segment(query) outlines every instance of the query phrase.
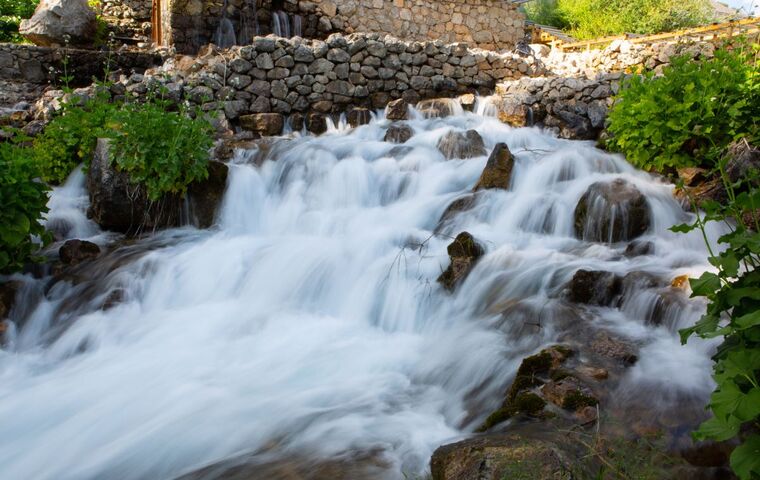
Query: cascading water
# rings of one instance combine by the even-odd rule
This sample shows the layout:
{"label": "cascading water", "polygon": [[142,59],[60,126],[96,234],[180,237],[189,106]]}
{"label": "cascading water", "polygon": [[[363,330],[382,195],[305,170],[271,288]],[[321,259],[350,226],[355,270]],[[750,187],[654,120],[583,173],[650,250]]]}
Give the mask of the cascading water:
{"label": "cascading water", "polygon": [[301,15],[294,14],[293,19],[293,36],[298,37],[302,37],[303,35],[302,27],[303,19]]}
{"label": "cascading water", "polygon": [[[177,229],[119,247],[94,263],[75,283],[58,282],[37,302],[13,317],[20,339],[0,351],[0,460],[3,479],[171,479],[236,456],[269,462],[306,458],[314,462],[365,456],[378,469],[372,477],[398,479],[424,472],[433,449],[474,429],[498,403],[522,357],[556,340],[568,326],[562,315],[562,287],[578,268],[624,273],[638,271],[669,278],[709,269],[700,236],[671,234],[666,228],[688,217],[671,197],[671,187],[586,143],[559,140],[536,129],[512,129],[491,118],[465,113],[447,119],[411,119],[415,135],[403,146],[382,142],[387,124],[383,119],[357,129],[334,129],[319,138],[298,136],[278,142],[260,167],[246,163],[244,154],[232,163],[227,191],[215,230]],[[668,399],[650,392],[684,393],[705,400],[711,390],[709,344],[696,342],[681,347],[675,330],[696,321],[703,306],[697,303],[672,313],[660,328],[647,324],[653,296],[629,297],[620,309],[594,308],[587,320],[642,344],[641,359],[622,380],[625,387],[644,390],[653,410]],[[593,182],[624,178],[645,194],[651,207],[652,226],[642,239],[653,242],[654,254],[628,258],[622,255],[627,245],[578,241],[573,234],[574,205]],[[473,208],[446,221],[439,236],[433,234],[447,205],[472,189],[487,159],[447,160],[435,149],[439,139],[450,130],[477,129],[490,152],[497,142],[506,142],[517,158],[511,189],[480,192]],[[448,262],[446,248],[451,236],[466,229],[488,250],[455,294],[447,294],[435,281]],[[518,304],[541,319],[541,328],[525,333],[527,313],[500,314]],[[104,310],[103,297],[116,287],[124,293],[118,303]],[[52,201],[54,219],[66,208]]]}
{"label": "cascading water", "polygon": [[272,13],[272,30],[275,35],[281,37],[290,38],[291,36],[290,19],[287,13],[282,11],[276,11]]}
{"label": "cascading water", "polygon": [[227,17],[228,13],[228,5],[227,0],[224,0],[223,4],[222,15],[219,25],[214,35],[213,43],[221,48],[229,48],[235,45],[237,41],[237,39],[234,26],[231,20]]}
{"label": "cascading water", "polygon": [[247,45],[251,43],[253,37],[259,35],[259,28],[256,4],[256,0],[245,0],[244,5],[241,11],[240,22],[240,31],[238,41],[238,45]]}

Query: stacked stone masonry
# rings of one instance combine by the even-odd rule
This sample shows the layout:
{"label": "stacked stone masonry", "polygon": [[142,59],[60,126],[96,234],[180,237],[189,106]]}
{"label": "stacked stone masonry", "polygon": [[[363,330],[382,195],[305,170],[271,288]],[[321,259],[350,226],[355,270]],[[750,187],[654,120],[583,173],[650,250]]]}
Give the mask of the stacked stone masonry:
{"label": "stacked stone masonry", "polygon": [[110,28],[117,36],[122,37],[138,39],[149,39],[151,34],[151,26],[152,4],[151,0],[102,0],[100,8],[100,12],[104,20],[108,23]]}
{"label": "stacked stone masonry", "polygon": [[440,42],[409,42],[377,34],[333,34],[326,41],[267,37],[257,37],[252,45],[225,50],[207,49],[198,56],[177,57],[166,62],[162,68],[151,71],[149,75],[124,79],[125,91],[138,96],[158,81],[177,100],[182,99],[201,106],[205,110],[223,110],[228,120],[236,121],[242,115],[254,113],[275,113],[284,114],[314,112],[325,114],[344,112],[354,107],[382,108],[390,101],[401,98],[412,104],[422,99],[452,96],[468,92],[492,93],[497,83],[503,80],[539,75],[543,72],[533,61],[514,54],[471,49],[465,44],[444,44]]}

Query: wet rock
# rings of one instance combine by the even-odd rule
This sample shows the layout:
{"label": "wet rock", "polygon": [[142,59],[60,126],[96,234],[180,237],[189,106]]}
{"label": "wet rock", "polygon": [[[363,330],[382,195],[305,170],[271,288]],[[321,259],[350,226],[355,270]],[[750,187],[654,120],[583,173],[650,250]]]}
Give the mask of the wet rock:
{"label": "wet rock", "polygon": [[[8,281],[0,283],[0,322],[7,318],[14,306],[17,294],[22,285],[21,282],[15,281]],[[3,335],[0,332],[0,337]]]}
{"label": "wet rock", "polygon": [[597,182],[591,185],[580,199],[575,210],[575,230],[577,238],[588,241],[612,243],[629,240],[642,235],[649,229],[651,222],[650,208],[644,195],[632,184],[623,179],[617,179],[611,182]]}
{"label": "wet rock", "polygon": [[243,129],[258,133],[264,136],[270,136],[279,135],[282,133],[284,125],[284,118],[282,114],[276,113],[256,113],[258,114],[243,115],[239,117],[240,124]]}
{"label": "wet rock", "polygon": [[97,26],[96,14],[89,6],[87,0],[42,0],[36,9],[34,14],[30,19],[22,21],[19,28],[19,33],[36,45],[47,46],[62,46],[68,43],[72,45],[84,45],[91,44],[95,38]]}
{"label": "wet rock", "polygon": [[208,165],[208,176],[206,180],[194,182],[189,185],[187,193],[189,201],[190,214],[198,228],[208,228],[213,225],[217,211],[222,202],[226,188],[229,169],[227,165],[217,161],[211,161]]}
{"label": "wet rock", "polygon": [[59,257],[62,263],[68,266],[74,266],[86,261],[87,261],[97,258],[100,254],[100,247],[92,242],[75,239],[66,241],[59,249]]}
{"label": "wet rock", "polygon": [[312,112],[306,116],[305,124],[308,131],[315,135],[321,135],[327,131],[327,122],[326,118],[323,114]]}
{"label": "wet rock", "polygon": [[453,242],[447,248],[450,259],[450,264],[447,270],[443,272],[437,281],[444,286],[445,289],[452,291],[464,280],[474,266],[477,261],[484,253],[483,249],[467,231],[459,234]]}
{"label": "wet rock", "polygon": [[558,479],[569,478],[570,472],[566,470],[565,465],[569,464],[562,452],[555,443],[544,440],[516,434],[493,435],[465,440],[461,442],[440,447],[434,453],[431,459],[432,480],[497,480],[526,478],[537,479]]}
{"label": "wet rock", "polygon": [[514,159],[508,147],[505,143],[498,143],[495,147],[490,156],[478,182],[474,188],[474,191],[485,189],[508,189],[511,181],[511,177],[514,166]]}
{"label": "wet rock", "polygon": [[453,201],[446,209],[439,220],[438,225],[439,227],[445,222],[455,217],[459,213],[469,210],[476,204],[476,194],[468,194]]}
{"label": "wet rock", "polygon": [[541,392],[548,401],[566,410],[575,412],[590,406],[594,406],[598,404],[598,400],[590,389],[582,385],[579,380],[571,376],[558,381],[551,381],[547,383],[542,387]]}
{"label": "wet rock", "polygon": [[628,343],[616,338],[605,332],[598,332],[590,344],[591,350],[595,353],[599,355],[619,362],[626,366],[630,366],[634,364],[639,360],[634,347]]}
{"label": "wet rock", "polygon": [[369,124],[371,120],[371,113],[369,109],[363,108],[352,108],[347,114],[347,120],[349,124],[354,128],[364,125]]}
{"label": "wet rock", "polygon": [[723,181],[719,178],[714,178],[701,183],[697,183],[694,187],[687,187],[679,188],[674,191],[674,195],[684,209],[688,211],[693,210],[695,204],[698,209],[707,201],[714,201],[720,203],[725,203],[728,199],[728,195],[724,186]]}
{"label": "wet rock", "polygon": [[654,243],[649,241],[641,241],[637,240],[629,243],[623,255],[627,257],[632,257],[650,255],[654,254]]}
{"label": "wet rock", "polygon": [[685,167],[677,169],[677,173],[679,178],[685,186],[691,187],[701,183],[706,180],[708,174],[707,170],[702,168],[696,167]]}
{"label": "wet rock", "polygon": [[385,142],[396,143],[402,144],[409,140],[414,134],[413,130],[408,124],[404,123],[391,124],[386,132],[384,139]]}
{"label": "wet rock", "polygon": [[463,133],[462,132],[450,131],[443,136],[439,141],[437,145],[438,150],[448,159],[466,159],[486,155],[486,149],[482,138],[478,132],[474,130],[469,130]]}
{"label": "wet rock", "polygon": [[464,111],[474,112],[477,101],[475,95],[470,93],[471,94],[465,94],[459,97],[460,103]]}
{"label": "wet rock", "polygon": [[[127,173],[115,169],[110,160],[110,148],[108,139],[99,139],[87,176],[87,185],[90,201],[88,216],[104,229],[134,235],[144,231],[177,226],[181,223],[183,200],[177,195],[166,195],[157,201],[150,201],[144,188],[132,183]],[[209,179],[188,185],[188,196],[192,212],[198,221],[198,226],[204,227],[213,223],[213,214],[222,198],[226,182],[226,165],[216,162],[209,162]]]}
{"label": "wet rock", "polygon": [[424,118],[442,118],[454,115],[456,113],[454,100],[446,99],[432,99],[428,100],[424,100],[417,103],[416,108]]}
{"label": "wet rock", "polygon": [[408,119],[408,103],[403,99],[399,99],[389,103],[386,107],[386,119],[393,121],[406,120]]}
{"label": "wet rock", "polygon": [[580,269],[576,272],[567,287],[568,296],[568,300],[575,303],[591,305],[608,306],[612,305],[617,297],[622,293],[622,279],[612,272],[600,271],[593,271]]}

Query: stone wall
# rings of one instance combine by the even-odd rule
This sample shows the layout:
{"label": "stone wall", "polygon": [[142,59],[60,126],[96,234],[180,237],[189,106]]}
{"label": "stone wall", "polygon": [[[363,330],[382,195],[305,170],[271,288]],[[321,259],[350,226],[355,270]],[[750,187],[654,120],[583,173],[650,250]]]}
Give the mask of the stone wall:
{"label": "stone wall", "polygon": [[603,130],[609,109],[624,77],[622,73],[600,74],[594,79],[554,77],[525,78],[501,83],[496,88],[495,103],[499,117],[504,122],[518,127],[534,125],[541,126],[551,130],[561,137],[573,139],[596,139]]}
{"label": "stone wall", "polygon": [[149,39],[151,34],[151,24],[152,0],[102,0],[101,5],[101,15],[118,37],[123,37],[143,40],[144,39]]}
{"label": "stone wall", "polygon": [[308,2],[298,2],[303,11],[313,2],[335,30],[350,32],[372,32],[389,33],[404,39],[421,41],[438,39],[450,43],[464,41],[485,49],[512,49],[524,35],[524,15],[518,11],[517,5],[507,0],[312,0]]}
{"label": "stone wall", "polygon": [[532,61],[511,53],[501,53],[469,48],[464,44],[445,45],[441,42],[409,42],[377,34],[333,34],[326,41],[267,37],[257,37],[252,45],[224,50],[209,48],[196,57],[188,56],[169,60],[162,68],[151,70],[148,74],[127,78],[114,88],[117,95],[140,95],[160,83],[174,100],[191,102],[208,111],[220,110],[233,125],[243,116],[253,114],[327,114],[345,112],[355,107],[382,108],[392,100],[402,98],[412,105],[422,99],[452,96],[468,92],[492,93],[498,81],[543,73]]}
{"label": "stone wall", "polygon": [[110,71],[121,70],[131,72],[142,72],[163,63],[163,58],[156,54],[144,52],[121,51],[108,53],[104,51],[54,48],[14,44],[0,44],[0,79],[15,82],[23,82],[35,84],[59,83],[64,74],[64,58],[69,57],[65,70],[67,75],[71,77],[70,82],[71,86],[82,86],[91,84],[93,78],[103,78],[106,65],[110,62]]}

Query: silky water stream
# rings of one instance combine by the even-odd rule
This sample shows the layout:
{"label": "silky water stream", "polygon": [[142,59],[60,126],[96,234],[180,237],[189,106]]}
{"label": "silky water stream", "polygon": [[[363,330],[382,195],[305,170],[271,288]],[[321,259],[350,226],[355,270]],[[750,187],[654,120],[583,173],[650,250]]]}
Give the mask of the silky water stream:
{"label": "silky water stream", "polygon": [[[667,228],[690,218],[671,196],[673,187],[584,142],[560,140],[535,128],[513,129],[488,116],[462,112],[443,119],[425,119],[413,112],[414,136],[402,146],[382,141],[388,124],[379,114],[370,124],[352,130],[343,123],[317,138],[297,133],[276,143],[258,166],[247,162],[251,152],[242,152],[231,162],[227,191],[214,228],[204,232],[188,227],[162,232],[136,242],[122,243],[87,221],[83,173],[78,172],[52,195],[50,221],[64,238],[88,238],[112,249],[77,283],[24,278],[23,302],[13,312],[10,338],[0,354],[0,476],[4,479],[170,479],[240,455],[275,461],[301,457],[320,461],[368,454],[378,466],[376,479],[423,475],[434,448],[470,433],[499,403],[521,359],[556,340],[568,323],[558,314],[542,315],[542,327],[527,334],[518,327],[527,316],[503,314],[499,306],[519,302],[530,310],[547,312],[564,303],[562,289],[579,268],[619,273],[646,272],[669,279],[709,269],[701,236],[670,233]],[[681,347],[676,330],[698,320],[704,305],[687,300],[658,327],[646,321],[656,296],[641,290],[618,308],[586,308],[585,320],[640,344],[639,362],[628,370],[620,388],[644,392],[653,410],[681,395],[705,402],[710,390],[710,344],[695,342]],[[574,210],[579,199],[593,182],[625,178],[647,196],[652,222],[641,240],[653,242],[654,253],[632,257],[622,255],[628,243],[606,244],[580,241],[574,235]],[[498,142],[506,142],[516,158],[511,189],[481,191],[472,209],[438,225],[446,206],[473,188],[488,157],[446,160],[436,147],[439,138],[451,130],[477,129],[489,153]],[[450,261],[445,249],[457,233],[467,230],[485,247],[486,254],[453,295],[435,282]],[[120,292],[116,304],[102,309],[112,292]]]}

